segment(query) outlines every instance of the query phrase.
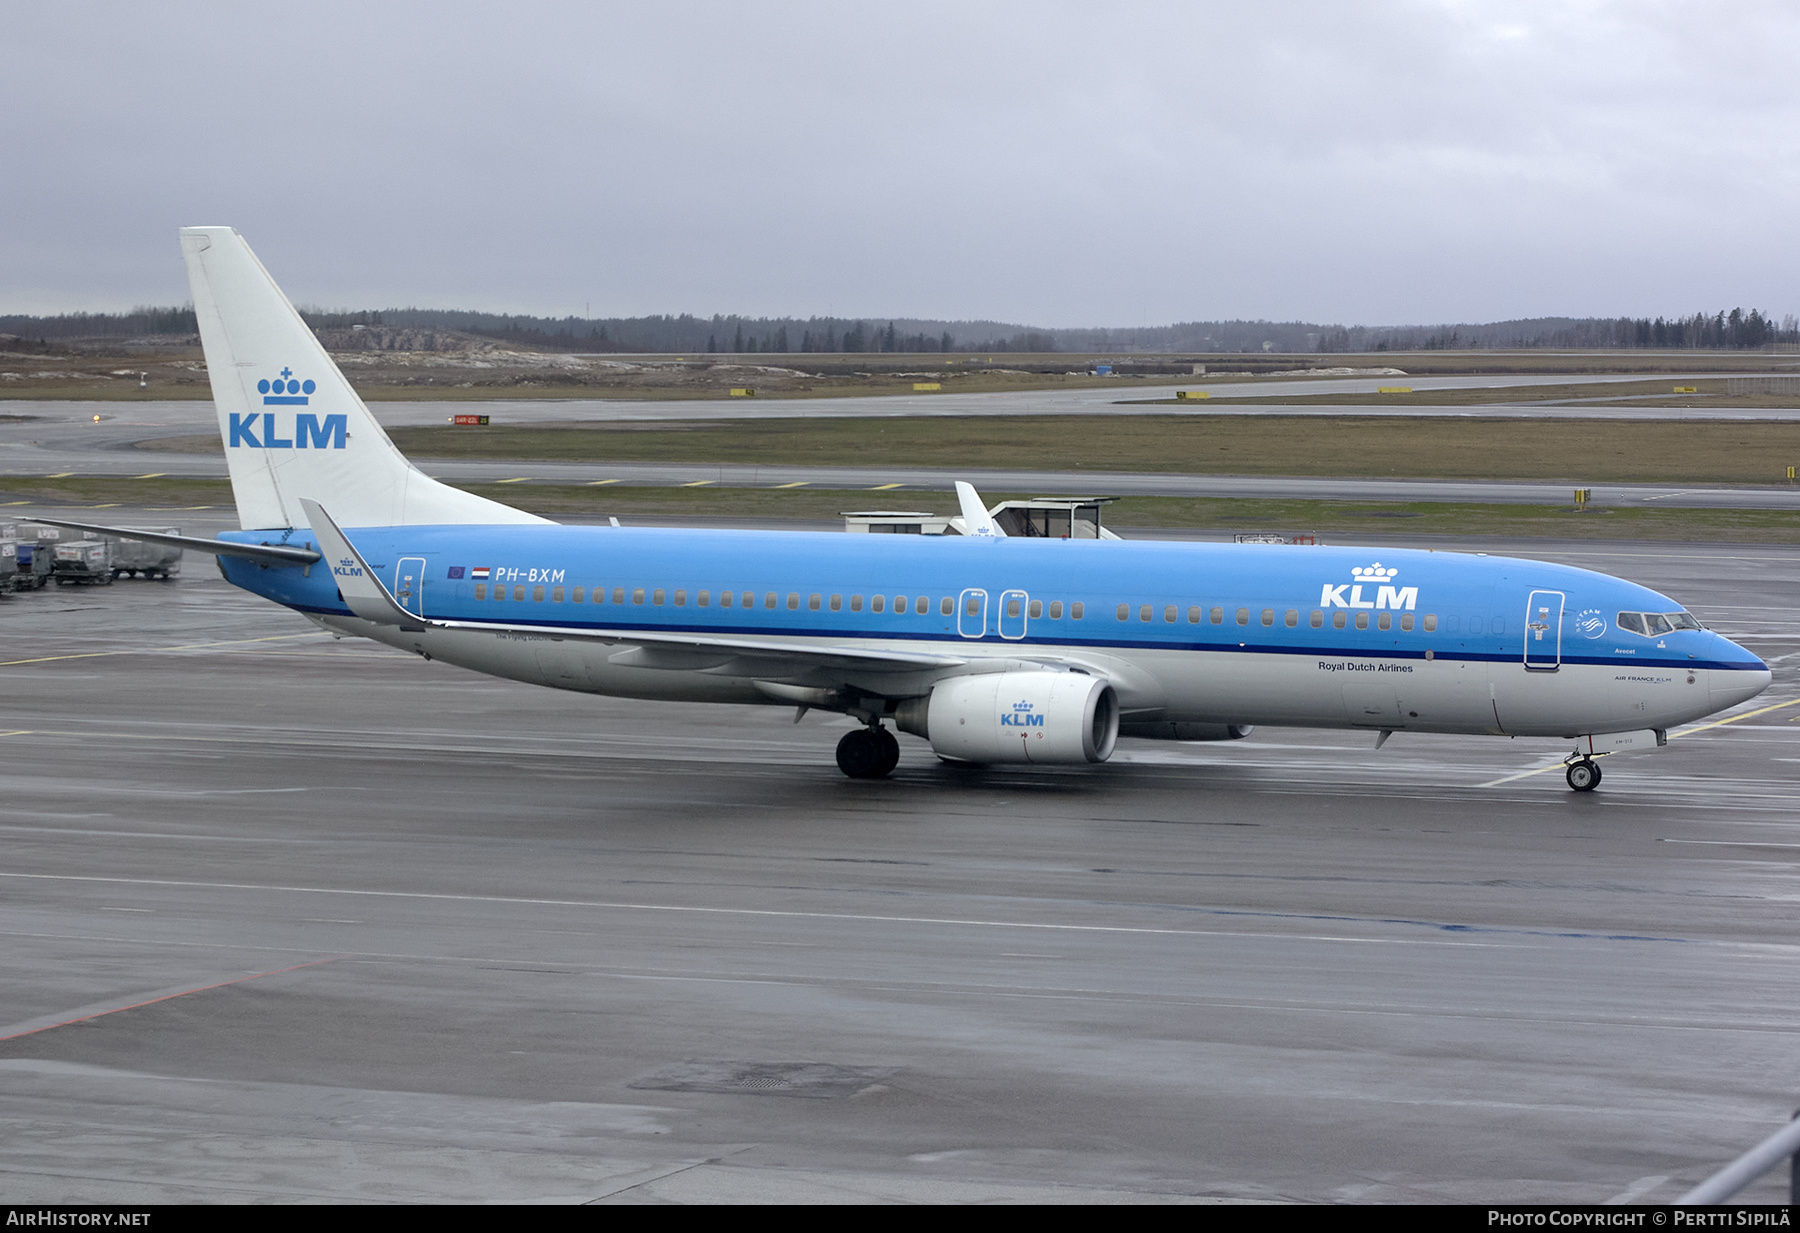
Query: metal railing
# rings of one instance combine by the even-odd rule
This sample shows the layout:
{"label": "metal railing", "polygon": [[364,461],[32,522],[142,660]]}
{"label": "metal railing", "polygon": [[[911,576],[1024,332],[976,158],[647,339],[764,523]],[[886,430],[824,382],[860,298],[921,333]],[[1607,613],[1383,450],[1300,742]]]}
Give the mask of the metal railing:
{"label": "metal railing", "polygon": [[1676,1205],[1707,1205],[1723,1203],[1786,1158],[1790,1160],[1790,1204],[1800,1204],[1800,1110],[1787,1126],[1770,1136],[1708,1179],[1674,1201]]}

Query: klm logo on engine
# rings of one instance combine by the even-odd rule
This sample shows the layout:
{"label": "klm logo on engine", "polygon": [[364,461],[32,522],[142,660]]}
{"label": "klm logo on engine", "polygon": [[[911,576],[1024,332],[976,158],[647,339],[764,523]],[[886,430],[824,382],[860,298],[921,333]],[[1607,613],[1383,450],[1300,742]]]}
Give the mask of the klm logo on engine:
{"label": "klm logo on engine", "polygon": [[[1390,583],[1400,571],[1376,563],[1368,567],[1356,567],[1351,570],[1354,582],[1335,585],[1327,583],[1323,585],[1319,605],[1323,608],[1414,610],[1417,602],[1418,587],[1396,587]],[[1376,591],[1373,598],[1364,598],[1365,585]]]}
{"label": "klm logo on engine", "polygon": [[1010,712],[1003,713],[1000,718],[1000,726],[1006,727],[1039,728],[1043,727],[1045,718],[1043,714],[1035,713],[1034,704],[1028,701],[1014,703]]}

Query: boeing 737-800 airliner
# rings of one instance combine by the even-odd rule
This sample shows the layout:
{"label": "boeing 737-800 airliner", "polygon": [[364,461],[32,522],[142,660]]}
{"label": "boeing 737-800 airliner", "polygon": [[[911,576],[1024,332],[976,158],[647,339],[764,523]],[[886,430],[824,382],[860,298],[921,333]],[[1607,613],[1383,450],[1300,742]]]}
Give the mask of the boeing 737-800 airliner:
{"label": "boeing 737-800 airliner", "polygon": [[1770,683],[1768,666],[1656,592],[1600,573],[1528,560],[1439,552],[1004,537],[968,485],[957,485],[967,535],[938,537],[563,526],[431,480],[402,457],[235,229],[200,226],[180,232],[242,531],[212,541],[65,524],[215,552],[230,582],[306,614],[321,625],[485,673],[558,688],[636,698],[823,708],[856,721],[837,749],[839,766],[852,777],[884,777],[900,758],[893,727],[926,740],[939,757],[971,763],[1080,764],[1107,760],[1119,735],[1180,740],[1231,739],[1260,724],[1395,731],[1559,738],[1574,743],[1566,778],[1580,792],[1600,782],[1597,754],[1662,745],[1666,730],[1749,699]]}

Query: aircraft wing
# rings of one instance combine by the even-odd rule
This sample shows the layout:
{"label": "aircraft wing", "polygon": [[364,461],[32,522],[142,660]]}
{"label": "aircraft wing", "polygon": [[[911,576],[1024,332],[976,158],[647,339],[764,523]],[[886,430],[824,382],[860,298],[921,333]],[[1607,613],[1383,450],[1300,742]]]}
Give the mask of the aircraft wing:
{"label": "aircraft wing", "polygon": [[31,517],[30,522],[90,532],[116,538],[135,540],[218,555],[234,556],[285,564],[311,564],[321,559],[320,554],[310,549],[291,546],[248,544],[130,528],[122,528],[44,517]]}
{"label": "aircraft wing", "polygon": [[612,662],[638,667],[712,671],[724,675],[789,677],[818,671],[890,673],[954,669],[970,662],[963,657],[785,641],[715,637],[702,634],[510,624],[498,622],[431,619],[403,607],[321,506],[304,497],[301,502],[326,559],[332,561],[336,584],[347,606],[359,618],[409,631],[440,630],[483,631],[500,637],[588,642],[625,648]]}

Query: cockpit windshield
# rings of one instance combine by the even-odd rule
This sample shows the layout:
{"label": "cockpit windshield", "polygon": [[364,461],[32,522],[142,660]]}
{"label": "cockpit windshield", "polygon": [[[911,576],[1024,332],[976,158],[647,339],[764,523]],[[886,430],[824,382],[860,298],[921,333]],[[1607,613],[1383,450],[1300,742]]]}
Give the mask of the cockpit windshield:
{"label": "cockpit windshield", "polygon": [[1700,630],[1705,628],[1693,615],[1685,611],[1669,613],[1653,613],[1621,612],[1617,614],[1616,623],[1621,630],[1643,636],[1658,636],[1681,630]]}

